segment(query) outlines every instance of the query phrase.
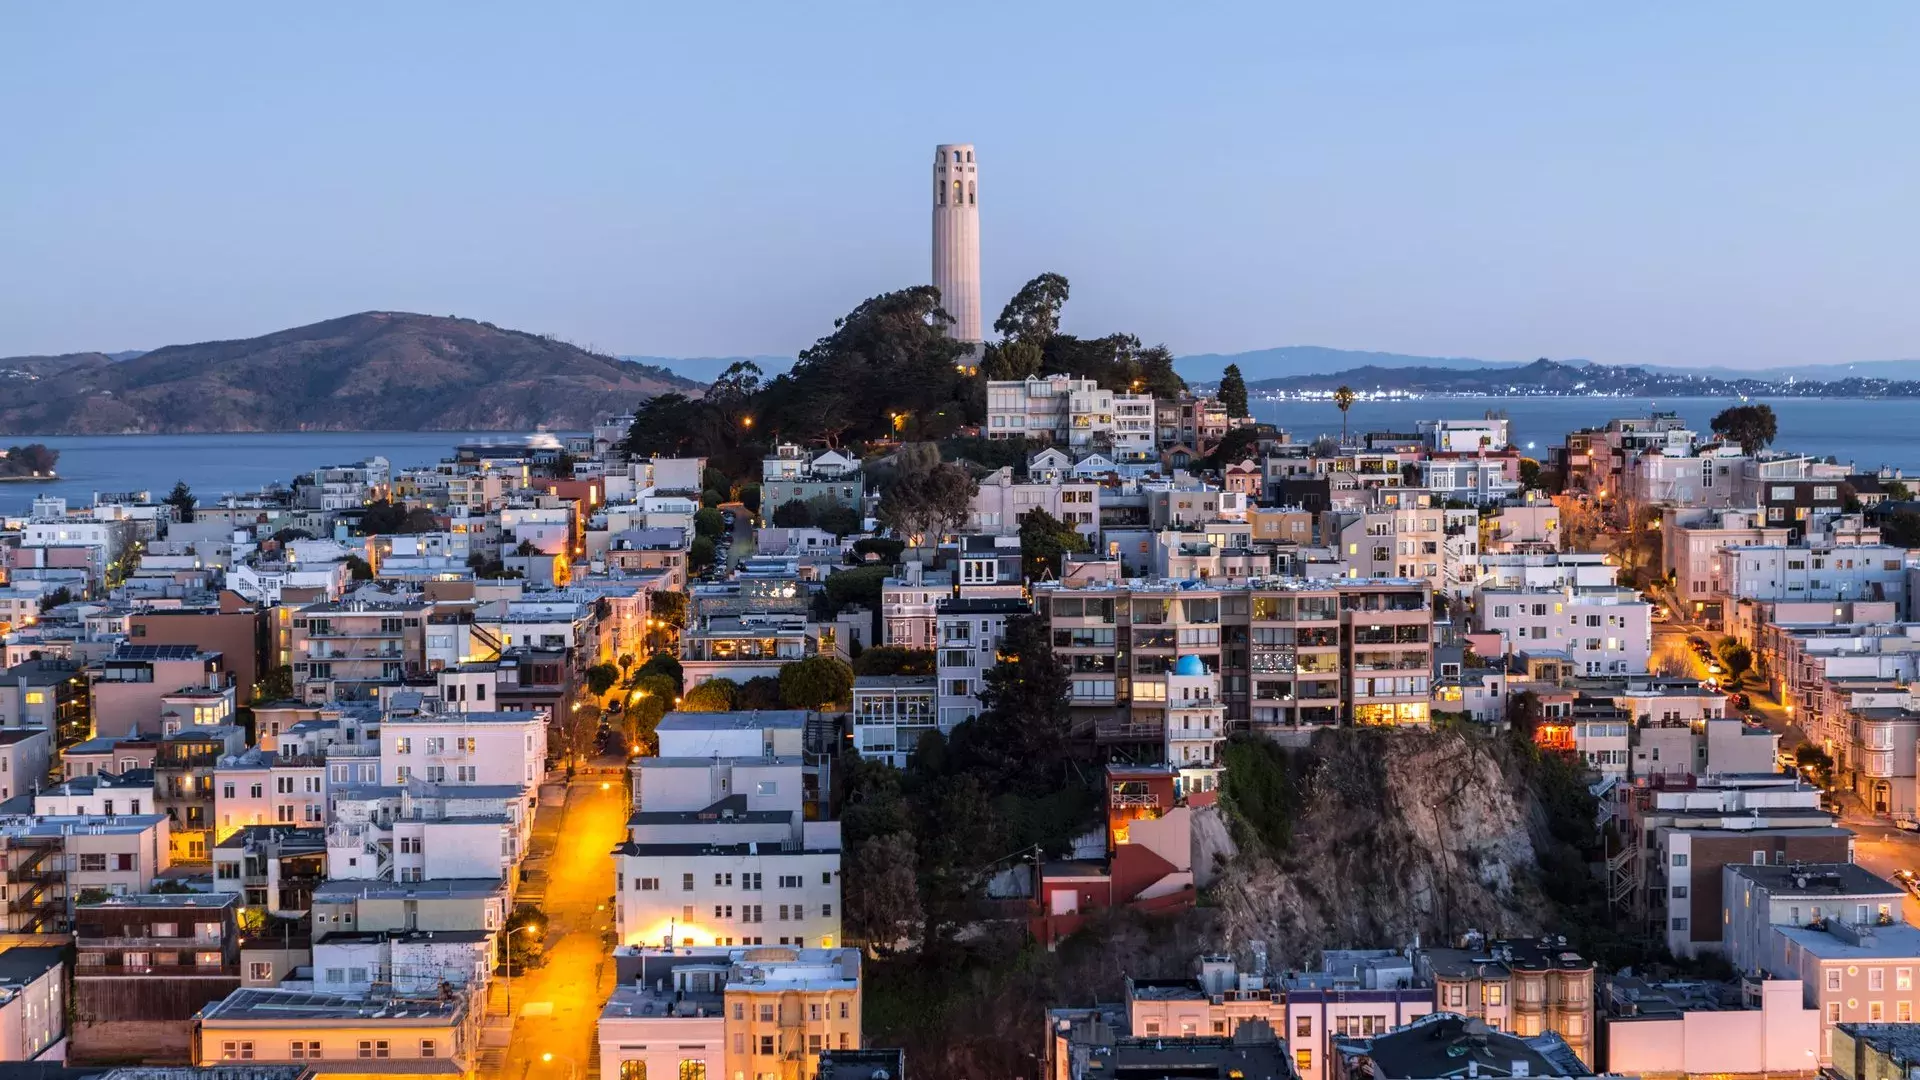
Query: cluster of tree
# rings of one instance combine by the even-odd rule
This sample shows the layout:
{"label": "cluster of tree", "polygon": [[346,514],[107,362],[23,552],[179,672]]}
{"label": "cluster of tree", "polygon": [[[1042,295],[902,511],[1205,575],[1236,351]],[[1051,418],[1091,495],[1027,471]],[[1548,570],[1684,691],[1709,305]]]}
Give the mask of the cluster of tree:
{"label": "cluster of tree", "polygon": [[942,536],[958,529],[964,523],[979,485],[962,466],[941,462],[937,445],[921,443],[905,446],[889,460],[870,471],[883,489],[877,513],[878,521],[899,536],[917,542],[922,538]]}
{"label": "cluster of tree", "polygon": [[1023,568],[1026,576],[1033,580],[1059,580],[1064,555],[1071,553],[1084,553],[1091,549],[1086,537],[1074,528],[1062,522],[1043,509],[1035,508],[1021,516],[1019,534]]}
{"label": "cluster of tree", "polygon": [[922,737],[905,770],[864,758],[843,765],[847,786],[842,824],[847,846],[846,929],[874,954],[950,943],[954,932],[977,915],[986,877],[1013,861],[1064,849],[1070,838],[1097,818],[1097,784],[1069,757],[1068,672],[1053,654],[1043,620],[1032,616],[1010,619],[999,663],[984,675],[982,714],[957,726],[948,740],[933,731]]}
{"label": "cluster of tree", "polygon": [[4,452],[0,452],[0,477],[41,477],[54,475],[59,452],[39,443],[10,446]]}
{"label": "cluster of tree", "polygon": [[1713,645],[1714,656],[1725,670],[1726,674],[1724,681],[1729,685],[1737,685],[1753,665],[1753,655],[1748,647],[1736,638],[1727,635]]}
{"label": "cluster of tree", "polygon": [[749,478],[774,444],[785,442],[832,447],[897,439],[940,441],[985,418],[984,380],[1059,373],[1094,379],[1109,390],[1173,396],[1185,387],[1165,346],[1145,347],[1130,333],[1087,339],[1059,332],[1059,318],[1069,290],[1066,278],[1048,272],[1029,282],[1009,303],[994,326],[1002,339],[987,346],[977,364],[969,346],[948,336],[952,321],[934,287],[918,286],[872,297],[835,322],[834,331],[802,351],[791,371],[770,380],[751,361],[734,364],[698,398],[665,393],[640,405],[622,448],[631,456],[703,456],[726,476]]}
{"label": "cluster of tree", "polygon": [[383,499],[370,502],[362,509],[356,530],[361,535],[417,534],[436,531],[442,528],[434,512],[426,506],[412,506]]}
{"label": "cluster of tree", "polygon": [[1739,444],[1746,455],[1754,455],[1773,441],[1777,434],[1777,418],[1769,405],[1761,403],[1730,407],[1711,419],[1710,428],[1715,434]]}
{"label": "cluster of tree", "polygon": [[724,678],[710,679],[686,692],[678,708],[691,712],[722,712],[780,708],[816,710],[831,705],[844,705],[850,701],[854,672],[851,666],[835,657],[815,656],[781,665],[778,676],[758,676],[743,683]]}
{"label": "cluster of tree", "polygon": [[790,500],[773,509],[770,521],[775,526],[785,528],[816,527],[840,537],[861,531],[864,523],[858,511],[826,496],[817,496],[809,500]]}
{"label": "cluster of tree", "polygon": [[851,666],[856,676],[930,676],[936,674],[936,660],[934,651],[887,645],[867,649],[854,659]]}
{"label": "cluster of tree", "polygon": [[524,578],[523,571],[506,568],[502,559],[476,550],[470,554],[467,561],[468,567],[474,571],[476,578],[491,580],[515,579]]}
{"label": "cluster of tree", "polygon": [[1050,271],[1030,280],[1008,303],[993,327],[1002,340],[987,346],[979,368],[988,379],[1009,380],[1056,374],[1093,379],[1106,389],[1119,393],[1150,393],[1158,397],[1175,397],[1186,385],[1174,370],[1172,353],[1163,345],[1144,347],[1138,337],[1124,332],[1088,339],[1059,332],[1060,316],[1070,291],[1066,277]]}
{"label": "cluster of tree", "polygon": [[1903,507],[1884,514],[1879,521],[1883,542],[1911,549],[1920,546],[1920,512]]}

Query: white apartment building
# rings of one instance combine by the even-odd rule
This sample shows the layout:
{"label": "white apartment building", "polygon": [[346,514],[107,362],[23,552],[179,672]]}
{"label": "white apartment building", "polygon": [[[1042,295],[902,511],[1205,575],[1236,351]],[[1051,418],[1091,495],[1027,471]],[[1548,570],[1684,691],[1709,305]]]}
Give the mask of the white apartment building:
{"label": "white apartment building", "polygon": [[487,930],[418,930],[414,931],[334,931],[313,942],[312,975],[315,990],[330,994],[365,993],[390,983],[395,994],[436,996],[443,984],[461,990],[483,991],[491,979],[490,955],[496,934]]}
{"label": "white apartment building", "polygon": [[1443,419],[1417,421],[1417,429],[1428,449],[1439,452],[1466,453],[1503,451],[1509,447],[1510,422],[1507,417],[1490,414],[1480,419]]}
{"label": "white apartment building", "polygon": [[922,735],[938,728],[937,676],[858,676],[852,692],[852,714],[854,749],[863,757],[877,758],[903,769]]}
{"label": "white apartment building", "polygon": [[47,728],[0,728],[0,799],[10,799],[18,795],[29,795],[49,786],[48,775],[53,753],[53,735]]}
{"label": "white apartment building", "polygon": [[1476,584],[1478,588],[1491,590],[1514,589],[1571,589],[1579,590],[1610,587],[1616,583],[1617,569],[1606,563],[1606,555],[1599,553],[1547,553],[1543,554],[1481,554],[1477,560]]}
{"label": "white apartment building", "polygon": [[40,1060],[57,1065],[64,1057],[64,1042],[67,1031],[67,963],[63,946],[19,946],[0,951],[0,1061],[25,1063]]}
{"label": "white apartment building", "polygon": [[951,595],[953,590],[953,576],[949,571],[929,571],[919,560],[909,560],[903,565],[900,577],[887,577],[882,584],[882,631],[881,644],[913,649],[933,649],[936,641],[936,602]]}
{"label": "white apartment building", "polygon": [[545,778],[548,724],[540,714],[530,711],[472,712],[387,716],[380,726],[380,783],[395,787],[415,778],[437,785],[481,785],[534,788]]}
{"label": "white apartment building", "polygon": [[747,713],[670,713],[660,724],[660,756],[637,759],[632,766],[635,810],[629,820],[629,840],[616,849],[616,930],[622,944],[655,947],[758,945],[832,946],[840,939],[840,835],[838,821],[807,821],[808,786],[819,781],[801,755],[807,714],[804,710]]}
{"label": "white apartment building", "polygon": [[1711,444],[1691,453],[1673,453],[1652,449],[1628,461],[1621,476],[1619,497],[1626,505],[1649,506],[1659,505],[1686,508],[1721,508],[1735,505],[1746,497],[1746,485],[1741,481],[1749,460],[1737,445]]}
{"label": "white apartment building", "polygon": [[1790,531],[1784,526],[1768,526],[1762,509],[1710,508],[1672,506],[1666,508],[1661,519],[1663,564],[1673,575],[1675,589],[1682,601],[1702,608],[1727,590],[1729,583],[1722,577],[1722,553],[1730,549],[1751,546],[1785,547]]}
{"label": "white apartment building", "polygon": [[969,533],[1014,536],[1019,532],[1021,517],[1035,509],[1042,510],[1090,538],[1098,537],[1100,525],[1101,484],[1089,481],[1061,481],[1049,483],[1019,483],[1014,481],[1011,468],[1004,468],[981,481],[971,503],[963,531]]}
{"label": "white apartment building", "polygon": [[453,880],[505,882],[524,856],[531,836],[531,815],[526,787],[515,785],[438,786],[412,779],[399,788],[357,784],[332,791],[333,813],[326,834],[328,876],[336,880],[386,880],[404,883]]}
{"label": "white apartment building", "polygon": [[1114,431],[1112,437],[1112,450],[1115,461],[1124,464],[1157,460],[1157,448],[1155,418],[1155,401],[1151,394],[1114,394],[1113,399]]}
{"label": "white apartment building", "polygon": [[861,1048],[860,950],[847,948],[676,949],[622,948],[614,950],[618,986],[600,1015],[597,1026],[598,1074],[604,1077],[697,1079],[856,1076],[868,1080],[873,1068],[824,1070],[821,1053]]}
{"label": "white apartment building", "polygon": [[214,815],[216,842],[245,826],[274,824],[319,827],[326,822],[325,761],[319,755],[301,756],[251,748],[241,754],[217,762],[213,779],[215,794]]}
{"label": "white apartment building", "polygon": [[1227,731],[1218,673],[1209,671],[1199,655],[1179,656],[1172,671],[1166,677],[1166,716],[1163,751],[1164,758],[1174,770],[1176,793],[1181,796],[1217,789],[1224,766],[1219,754]]}
{"label": "white apartment building", "polygon": [[1032,611],[1026,600],[1008,597],[961,597],[940,602],[937,617],[939,642],[936,652],[936,672],[938,684],[938,724],[943,734],[950,733],[955,726],[978,715],[981,709],[980,695],[985,672],[995,665],[1008,618]]}
{"label": "white apartment building", "polygon": [[1725,548],[1720,554],[1727,590],[1734,599],[1760,601],[1859,600],[1892,601],[1900,612],[1906,611],[1906,549],[1886,544],[1787,546],[1778,543]]}
{"label": "white apartment building", "polygon": [[1481,589],[1477,595],[1475,618],[1479,631],[1499,634],[1508,653],[1562,653],[1573,663],[1575,673],[1590,676],[1647,674],[1651,653],[1651,605],[1632,589],[1613,587],[1570,589]]}
{"label": "white apartment building", "polygon": [[1420,486],[1438,496],[1468,502],[1479,506],[1497,504],[1517,494],[1521,489],[1520,482],[1509,473],[1510,462],[1507,457],[1449,456],[1435,456],[1418,463]]}
{"label": "white apartment building", "polygon": [[1067,375],[1050,375],[1010,381],[988,381],[986,435],[992,439],[1024,437],[1033,442],[1084,448],[1112,444],[1115,428],[1115,395],[1090,379],[1077,379]]}

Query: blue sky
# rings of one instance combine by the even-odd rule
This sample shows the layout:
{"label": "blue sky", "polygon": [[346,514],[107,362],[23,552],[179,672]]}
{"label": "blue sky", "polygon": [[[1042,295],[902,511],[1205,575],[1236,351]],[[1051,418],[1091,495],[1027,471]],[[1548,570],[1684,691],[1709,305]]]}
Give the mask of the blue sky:
{"label": "blue sky", "polygon": [[978,145],[987,317],[1031,274],[1056,269],[1073,281],[1066,328],[1091,334],[1125,329],[1186,354],[1305,344],[1434,354],[1753,366],[1920,356],[1920,242],[1914,185],[1920,173],[1920,4],[1499,4],[438,4],[9,4],[0,18],[0,355],[146,346],[251,335],[373,307],[467,315],[621,352],[669,355],[792,354],[865,296],[927,280],[930,150],[941,140]]}

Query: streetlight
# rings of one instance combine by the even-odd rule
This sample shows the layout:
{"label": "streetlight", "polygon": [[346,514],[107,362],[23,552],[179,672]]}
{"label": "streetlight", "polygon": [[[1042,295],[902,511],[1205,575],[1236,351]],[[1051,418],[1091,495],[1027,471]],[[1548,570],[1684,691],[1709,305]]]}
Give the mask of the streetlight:
{"label": "streetlight", "polygon": [[543,928],[537,923],[530,923],[520,927],[508,930],[505,936],[506,942],[506,956],[505,960],[506,974],[505,985],[507,1012],[512,1016],[511,999],[511,989],[512,971],[511,938],[513,934],[528,931],[538,931]]}

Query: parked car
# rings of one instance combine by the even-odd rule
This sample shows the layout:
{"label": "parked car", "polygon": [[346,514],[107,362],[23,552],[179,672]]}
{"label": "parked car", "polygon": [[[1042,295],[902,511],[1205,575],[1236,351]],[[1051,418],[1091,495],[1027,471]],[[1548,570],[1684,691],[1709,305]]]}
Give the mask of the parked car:
{"label": "parked car", "polygon": [[1738,710],[1745,711],[1752,709],[1750,696],[1746,693],[1742,692],[1729,695],[1728,702],[1731,707]]}
{"label": "parked car", "polygon": [[1689,637],[1688,641],[1689,645],[1697,651],[1704,652],[1710,649],[1709,643],[1702,637],[1695,635]]}
{"label": "parked car", "polygon": [[[1910,817],[1895,817],[1894,822],[1895,826],[1901,830],[1908,831],[1920,832],[1920,821]],[[1910,876],[1912,872],[1908,872]]]}

